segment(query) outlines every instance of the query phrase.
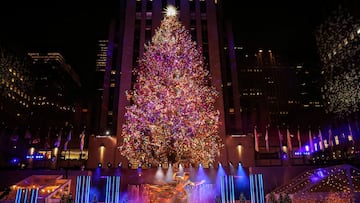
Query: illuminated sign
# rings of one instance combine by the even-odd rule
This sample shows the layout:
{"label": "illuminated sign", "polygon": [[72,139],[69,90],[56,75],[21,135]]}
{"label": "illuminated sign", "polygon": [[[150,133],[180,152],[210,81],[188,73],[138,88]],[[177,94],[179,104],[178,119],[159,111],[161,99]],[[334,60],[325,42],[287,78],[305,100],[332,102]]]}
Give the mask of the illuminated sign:
{"label": "illuminated sign", "polygon": [[27,154],[26,159],[34,159],[39,160],[44,159],[44,155],[40,154],[36,154],[34,155],[28,155]]}

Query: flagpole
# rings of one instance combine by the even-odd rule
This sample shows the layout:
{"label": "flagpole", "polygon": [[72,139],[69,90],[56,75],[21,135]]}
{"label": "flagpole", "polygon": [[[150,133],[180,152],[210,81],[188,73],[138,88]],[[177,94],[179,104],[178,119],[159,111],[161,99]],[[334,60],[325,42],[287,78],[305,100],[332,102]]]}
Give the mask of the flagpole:
{"label": "flagpole", "polygon": [[300,130],[300,126],[298,126],[297,132],[297,136],[299,148],[300,151],[302,146],[301,139]]}
{"label": "flagpole", "polygon": [[[71,124],[70,129],[68,136],[68,140],[69,140],[68,144],[70,144],[70,141],[72,137],[73,130],[73,126]],[[68,151],[69,155],[69,160],[71,156],[70,147],[70,145],[68,148],[69,153]]]}
{"label": "flagpole", "polygon": [[329,146],[330,147],[332,148],[333,146],[333,141],[332,134],[331,125],[328,130],[328,134]]}
{"label": "flagpole", "polygon": [[320,125],[318,129],[319,131],[319,136],[318,134],[319,140],[319,144],[320,150],[324,151],[324,144],[321,130]]}
{"label": "flagpole", "polygon": [[277,127],[278,131],[279,142],[280,152],[282,157],[282,151],[283,153],[282,146],[283,137],[280,131],[280,127],[278,125]]}
{"label": "flagpole", "polygon": [[259,148],[258,137],[257,128],[255,124],[254,128],[254,132],[255,142],[255,151],[258,152],[259,152]]}
{"label": "flagpole", "polygon": [[266,127],[266,132],[265,136],[266,146],[267,152],[269,152],[269,146],[268,133],[268,124]]}
{"label": "flagpole", "polygon": [[292,155],[291,151],[292,153],[292,146],[290,133],[289,129],[289,125],[287,128],[287,146],[288,144],[287,148],[288,146],[289,155]]}
{"label": "flagpole", "polygon": [[[354,144],[354,138],[352,134],[352,129],[349,121],[348,119],[348,123],[349,135],[350,133],[352,143]],[[348,139],[349,139],[349,138],[348,137]]]}
{"label": "flagpole", "polygon": [[313,142],[312,138],[311,127],[309,126],[308,136],[309,140],[310,150],[311,154],[314,150],[313,149]]}

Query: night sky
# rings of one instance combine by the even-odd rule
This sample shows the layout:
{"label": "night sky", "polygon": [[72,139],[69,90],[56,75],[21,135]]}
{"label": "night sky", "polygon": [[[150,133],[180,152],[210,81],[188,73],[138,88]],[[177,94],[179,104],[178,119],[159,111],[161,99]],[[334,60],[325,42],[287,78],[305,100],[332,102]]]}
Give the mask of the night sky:
{"label": "night sky", "polygon": [[227,8],[233,20],[236,39],[237,44],[247,48],[271,49],[276,54],[280,55],[293,63],[303,62],[310,63],[316,61],[317,53],[315,45],[315,31],[323,18],[322,14],[324,9],[329,6],[326,4],[321,4],[320,1],[311,1],[305,0],[303,1],[252,1],[245,3],[238,3],[242,6],[231,6]]}
{"label": "night sky", "polygon": [[[0,43],[16,51],[57,51],[63,54],[67,62],[81,75],[85,75],[94,70],[96,49],[96,41],[107,37],[109,19],[116,14],[117,1],[102,1],[88,2],[82,5],[68,1],[51,0],[53,1],[13,1],[0,3],[0,22],[1,26],[0,37]],[[319,24],[321,17],[320,3],[306,1],[248,1],[254,3],[243,3],[247,1],[236,1],[239,6],[230,5],[226,13],[232,16],[237,45],[252,48],[271,49],[290,58],[294,61],[312,60],[314,56],[314,28]]]}
{"label": "night sky", "polygon": [[4,45],[8,48],[21,54],[28,52],[47,52],[51,51],[56,52],[60,52],[68,63],[76,70],[80,77],[84,86],[92,87],[92,73],[95,69],[96,42],[100,39],[106,39],[109,22],[115,10],[116,3],[108,4],[104,1],[91,2],[87,2],[83,5],[69,1],[63,1],[55,0],[53,1],[21,1],[21,3],[14,1],[0,3],[0,23],[1,27],[0,36],[0,43]]}

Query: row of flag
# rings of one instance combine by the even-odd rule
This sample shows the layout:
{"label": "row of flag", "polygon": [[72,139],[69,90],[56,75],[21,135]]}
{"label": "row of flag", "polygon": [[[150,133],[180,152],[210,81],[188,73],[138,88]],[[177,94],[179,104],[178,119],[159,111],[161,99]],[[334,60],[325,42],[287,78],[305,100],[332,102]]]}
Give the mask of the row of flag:
{"label": "row of flag", "polygon": [[[80,151],[83,151],[85,138],[85,130],[83,130],[79,136],[80,140]],[[72,131],[70,130],[68,134],[64,144],[63,146],[63,150],[66,151],[67,151],[67,147],[69,142],[71,141]],[[59,148],[61,144],[62,135],[60,133],[57,137],[56,142],[55,140],[54,147],[55,147]]]}
{"label": "row of flag", "polygon": [[[67,151],[69,142],[71,141],[73,130],[70,129],[67,134],[65,141],[62,145],[62,141],[64,136],[64,133],[61,129],[60,131],[56,133],[55,138],[53,145],[53,147],[60,148],[61,144],[63,148],[64,151]],[[25,140],[29,140],[28,143],[31,144],[38,144],[41,142],[40,137],[38,134],[34,137],[32,135],[29,129],[28,128],[25,132],[24,138]],[[83,151],[85,139],[85,128],[81,133],[79,137],[80,139],[80,151]],[[51,148],[50,143],[51,131],[49,130],[47,135],[45,138],[44,148]],[[13,143],[17,143],[19,139],[19,135],[17,133],[13,133],[10,137],[10,141]]]}
{"label": "row of flag", "polygon": [[[319,127],[317,136],[319,140],[314,143],[314,138],[311,129],[309,129],[308,134],[308,138],[309,142],[308,144],[310,153],[311,152],[316,151],[318,146],[320,150],[324,150],[327,147],[332,147],[334,146],[334,138],[332,134],[332,130],[330,128],[328,131],[328,139],[323,139],[323,136],[320,128]],[[289,128],[287,128],[286,131],[286,139],[287,145],[286,145],[289,151],[293,151],[292,138],[295,136],[291,134]],[[254,126],[255,149],[255,151],[259,152],[259,140],[260,136],[258,131],[257,126]],[[265,144],[267,152],[271,151],[270,150],[269,143],[269,132],[268,125],[265,130]],[[283,143],[284,137],[279,127],[278,126],[277,130],[279,141],[279,145],[281,150],[283,147]],[[300,149],[304,146],[302,146],[300,129],[298,127],[297,131],[296,136],[298,144],[298,148]],[[354,142],[353,137],[352,130],[350,125],[348,125],[349,131],[348,140]],[[339,142],[338,137],[335,137],[335,142]],[[343,136],[345,136],[344,133]]]}

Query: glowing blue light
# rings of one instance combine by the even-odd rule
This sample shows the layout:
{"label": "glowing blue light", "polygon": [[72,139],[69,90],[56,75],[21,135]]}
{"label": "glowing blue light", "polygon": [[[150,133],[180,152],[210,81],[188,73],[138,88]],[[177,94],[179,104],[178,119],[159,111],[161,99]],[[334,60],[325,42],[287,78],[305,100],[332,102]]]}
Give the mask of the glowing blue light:
{"label": "glowing blue light", "polygon": [[310,181],[311,179],[312,183],[315,183],[322,179],[326,177],[326,176],[323,170],[321,169],[317,170],[311,177],[310,175]]}
{"label": "glowing blue light", "polygon": [[251,174],[250,177],[250,185],[251,199],[251,203],[264,203],[264,198],[263,183],[263,179],[262,174]]}
{"label": "glowing blue light", "polygon": [[120,176],[107,176],[106,179],[106,193],[105,202],[110,202],[117,203],[119,202],[120,194],[119,190],[120,188]]}
{"label": "glowing blue light", "polygon": [[303,152],[299,151],[297,151],[293,153],[295,154],[293,155],[297,156],[310,155],[310,152],[308,151]]}
{"label": "glowing blue light", "polygon": [[197,182],[204,181],[207,183],[211,182],[210,181],[209,178],[206,173],[202,165],[200,163],[197,173],[196,180]]}
{"label": "glowing blue light", "polygon": [[220,162],[219,165],[216,177],[216,183],[215,181],[216,186],[216,190],[217,194],[221,194],[222,193],[221,190],[222,177],[226,176],[226,173],[224,169],[221,164]]}
{"label": "glowing blue light", "polygon": [[12,164],[16,164],[19,163],[19,159],[17,158],[13,158],[11,161]]}
{"label": "glowing blue light", "polygon": [[78,203],[89,202],[90,194],[90,176],[79,176],[77,177],[76,188],[76,194],[75,203]]}
{"label": "glowing blue light", "polygon": [[26,159],[34,159],[39,160],[44,159],[44,155],[40,154],[36,154],[38,155],[28,155],[27,154]]}

